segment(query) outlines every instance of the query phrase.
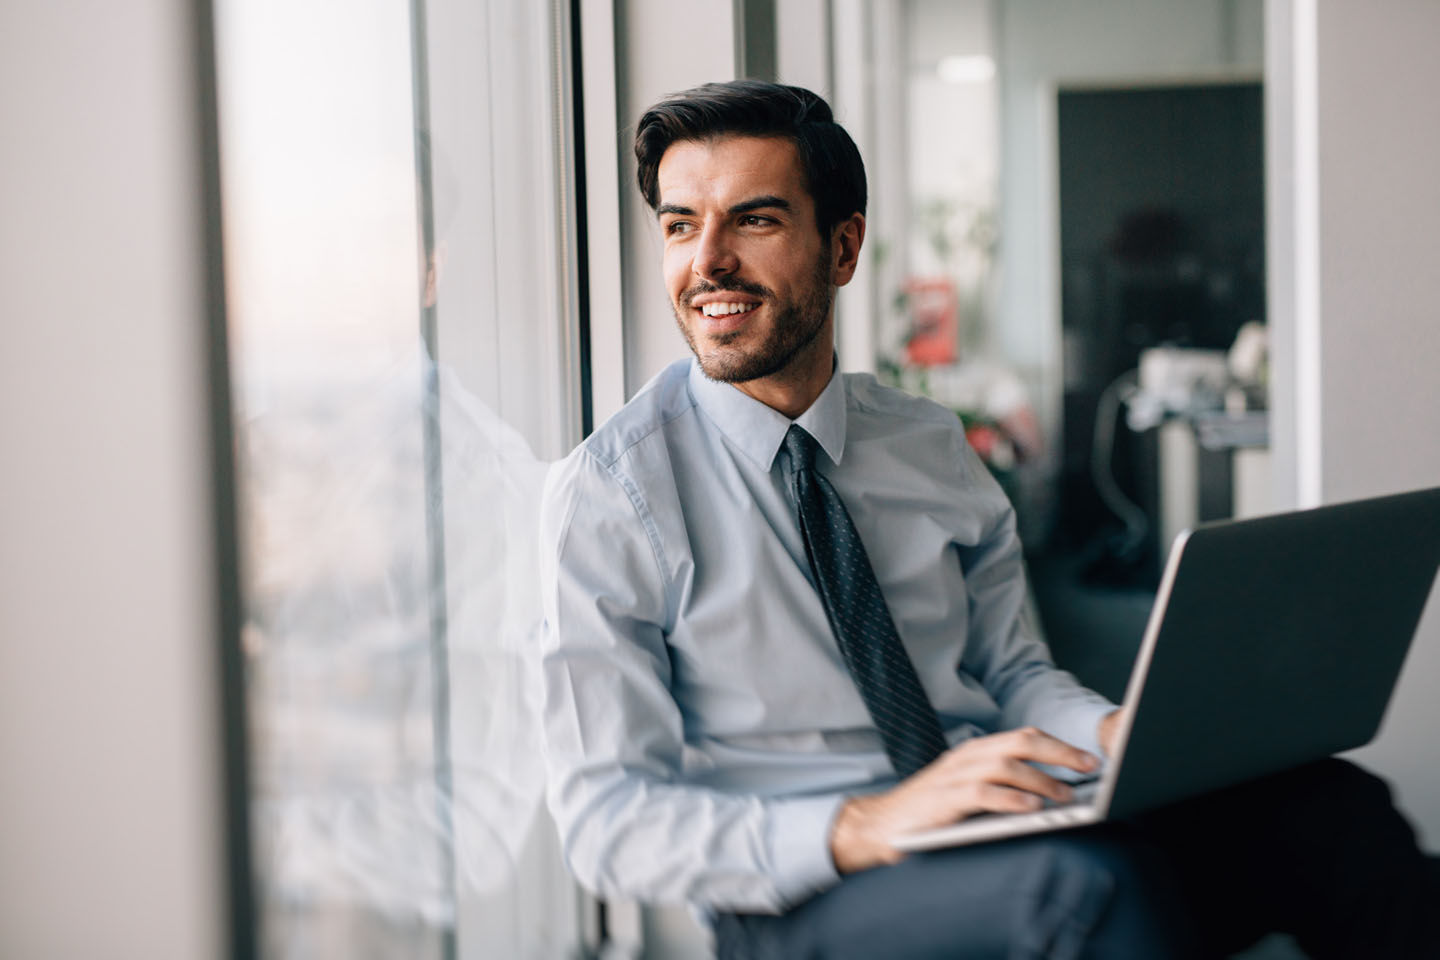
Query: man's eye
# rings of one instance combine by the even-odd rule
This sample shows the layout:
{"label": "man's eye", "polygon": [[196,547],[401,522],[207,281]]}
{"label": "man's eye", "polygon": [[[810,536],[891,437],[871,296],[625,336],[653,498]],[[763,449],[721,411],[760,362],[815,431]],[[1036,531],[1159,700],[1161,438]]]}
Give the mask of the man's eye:
{"label": "man's eye", "polygon": [[666,225],[665,231],[667,235],[676,235],[689,232],[691,226],[688,222],[682,221],[673,221]]}
{"label": "man's eye", "polygon": [[747,226],[758,226],[765,225],[771,222],[770,218],[757,215],[746,215],[741,218],[741,224]]}

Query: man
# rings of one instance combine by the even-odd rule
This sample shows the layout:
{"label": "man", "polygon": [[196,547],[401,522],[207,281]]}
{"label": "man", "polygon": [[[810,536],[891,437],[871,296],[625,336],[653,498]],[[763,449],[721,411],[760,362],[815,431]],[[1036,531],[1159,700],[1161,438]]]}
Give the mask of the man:
{"label": "man", "polygon": [[[865,177],[858,151],[818,96],[797,88],[740,81],[704,86],[658,103],[641,119],[636,136],[639,187],[660,221],[667,291],[694,359],[672,365],[555,469],[548,480],[541,533],[547,628],[543,647],[550,800],[571,870],[600,895],[695,904],[713,921],[721,956],[1088,956],[1151,957],[1198,955],[1239,946],[1275,926],[1293,929],[1315,948],[1385,953],[1378,936],[1419,934],[1423,861],[1379,782],[1346,765],[1320,765],[1148,824],[1065,833],[902,859],[888,838],[988,811],[1019,811],[1070,798],[1069,780],[1095,771],[1114,734],[1115,707],[1058,669],[1024,623],[1021,557],[1010,506],[964,441],[960,421],[941,407],[834,369],[832,296],[856,271],[865,232]],[[1361,817],[1373,825],[1363,849],[1336,851],[1309,833],[1329,816]],[[1225,820],[1225,805],[1268,810],[1218,841],[1193,826]],[[1313,894],[1306,873],[1339,865],[1359,878]],[[1369,870],[1381,849],[1390,874],[1379,884]],[[1277,863],[1293,883],[1269,891]]]}

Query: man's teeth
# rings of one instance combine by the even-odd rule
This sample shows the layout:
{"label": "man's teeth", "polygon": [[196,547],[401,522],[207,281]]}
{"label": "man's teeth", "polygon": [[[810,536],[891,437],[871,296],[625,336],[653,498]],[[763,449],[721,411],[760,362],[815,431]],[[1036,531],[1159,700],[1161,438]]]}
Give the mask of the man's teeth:
{"label": "man's teeth", "polygon": [[701,308],[704,316],[709,317],[747,312],[753,309],[757,305],[752,303],[736,303],[714,302],[705,304]]}

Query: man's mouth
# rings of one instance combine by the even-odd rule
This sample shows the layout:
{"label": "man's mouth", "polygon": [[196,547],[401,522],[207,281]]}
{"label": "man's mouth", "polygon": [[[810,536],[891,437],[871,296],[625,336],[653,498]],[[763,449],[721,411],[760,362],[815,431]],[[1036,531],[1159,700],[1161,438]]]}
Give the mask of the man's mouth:
{"label": "man's mouth", "polygon": [[711,302],[698,307],[705,317],[714,317],[748,313],[760,304],[754,303],[728,302]]}

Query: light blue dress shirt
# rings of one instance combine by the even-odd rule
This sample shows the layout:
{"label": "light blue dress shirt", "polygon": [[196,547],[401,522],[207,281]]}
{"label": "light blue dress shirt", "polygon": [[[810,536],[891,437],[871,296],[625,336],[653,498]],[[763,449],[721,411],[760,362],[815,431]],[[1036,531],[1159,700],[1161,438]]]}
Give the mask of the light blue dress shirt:
{"label": "light blue dress shirt", "polygon": [[[652,902],[690,902],[706,911],[782,912],[838,881],[827,844],[833,816],[846,795],[880,789],[895,782],[890,763],[830,629],[803,549],[782,440],[792,421],[729,385],[709,381],[689,359],[670,366],[573,453],[550,470],[542,507],[542,584],[547,622],[541,649],[550,801],[568,865],[580,881],[600,894]],[[870,375],[838,374],[797,422],[819,442],[816,467],[829,478],[852,515],[902,639],[950,742],[1029,724],[1095,753],[1098,721],[1114,706],[1057,669],[1023,616],[1026,590],[1012,508],[967,443],[957,416],[939,405],[880,385]]]}

